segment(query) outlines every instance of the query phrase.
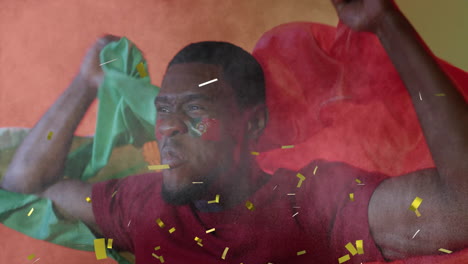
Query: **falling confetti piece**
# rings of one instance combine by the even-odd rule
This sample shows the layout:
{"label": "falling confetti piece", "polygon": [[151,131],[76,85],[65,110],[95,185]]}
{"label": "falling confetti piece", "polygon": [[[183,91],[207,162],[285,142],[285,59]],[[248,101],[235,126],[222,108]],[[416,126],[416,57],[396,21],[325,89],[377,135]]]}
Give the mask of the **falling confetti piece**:
{"label": "falling confetti piece", "polygon": [[251,152],[252,155],[258,156],[260,153],[258,152]]}
{"label": "falling confetti piece", "polygon": [[414,239],[414,238],[420,231],[420,229],[418,229],[416,233],[413,235],[412,239]]}
{"label": "falling confetti piece", "polygon": [[350,193],[349,196],[351,201],[354,201],[354,193]]}
{"label": "falling confetti piece", "polygon": [[146,73],[145,67],[143,63],[144,62],[140,62],[136,67],[139,73],[141,78],[143,78],[147,76],[147,71]]}
{"label": "falling confetti piece", "polygon": [[362,182],[361,180],[357,179],[354,180],[359,184],[363,183]]}
{"label": "falling confetti piece", "polygon": [[34,207],[33,209],[32,207],[27,216],[29,217],[33,212],[34,211]]}
{"label": "falling confetti piece", "polygon": [[32,254],[27,257],[28,259],[29,260],[33,260],[31,259],[35,258],[35,254]]}
{"label": "falling confetti piece", "polygon": [[452,251],[442,248],[440,248],[439,251],[449,254],[453,253],[452,252]]}
{"label": "falling confetti piece", "polygon": [[215,200],[208,201],[208,204],[216,203],[220,203],[219,202],[220,195],[217,194],[215,198]]}
{"label": "falling confetti piece", "polygon": [[276,184],[275,187],[273,189],[274,191],[277,187],[277,186]]}
{"label": "falling confetti piece", "polygon": [[111,60],[100,64],[99,66],[101,66],[114,61],[118,59],[118,58]]}
{"label": "falling confetti piece", "polygon": [[156,251],[160,249],[160,246],[158,246],[153,249]]}
{"label": "falling confetti piece", "polygon": [[347,243],[345,247],[353,256],[356,255],[358,253],[356,249],[352,243],[350,241],[348,244]]}
{"label": "falling confetti piece", "polygon": [[203,182],[192,182],[192,184],[203,184]]}
{"label": "falling confetti piece", "polygon": [[170,169],[170,166],[166,164],[162,165],[152,165],[148,166],[148,169],[151,170],[157,170]]}
{"label": "falling confetti piece", "polygon": [[51,140],[52,136],[53,136],[53,132],[51,130],[48,134],[47,139],[50,140]]}
{"label": "falling confetti piece", "polygon": [[422,97],[420,92],[419,91],[419,96],[421,101],[422,101]]}
{"label": "falling confetti piece", "polygon": [[169,228],[169,233],[172,233],[176,231],[176,230],[173,226],[170,230]]}
{"label": "falling confetti piece", "polygon": [[40,258],[36,259],[34,262],[30,263],[33,264],[39,260],[41,259]]}
{"label": "falling confetti piece", "polygon": [[154,253],[152,253],[152,256],[158,259],[158,261],[159,259],[161,263],[164,263],[164,259],[163,256],[159,256]]}
{"label": "falling confetti piece", "polygon": [[208,84],[218,81],[217,77],[216,79],[211,80],[201,84],[199,84],[199,87],[201,87]]}
{"label": "falling confetti piece", "polygon": [[159,217],[156,221],[159,226],[159,227],[164,228],[165,226],[165,225],[161,219]]}
{"label": "falling confetti piece", "polygon": [[289,193],[286,195],[291,196],[295,196],[295,193]]}
{"label": "falling confetti piece", "polygon": [[345,262],[349,260],[350,260],[350,258],[349,254],[348,254],[344,256],[339,258],[338,261],[340,264]]}
{"label": "falling confetti piece", "polygon": [[90,197],[86,197],[86,201],[89,203],[91,203],[91,198]]}
{"label": "falling confetti piece", "polygon": [[314,170],[313,175],[315,175],[318,168],[318,166],[316,166]]}
{"label": "falling confetti piece", "polygon": [[421,215],[419,211],[418,210],[419,207],[423,200],[422,198],[416,197],[409,208],[409,210],[411,210],[415,212],[418,218],[419,217],[421,216]]}
{"label": "falling confetti piece", "polygon": [[224,250],[224,251],[221,258],[224,260],[226,259],[226,255],[229,249],[229,247],[226,247]]}
{"label": "falling confetti piece", "polygon": [[294,148],[294,145],[288,145],[280,147],[283,149],[287,149]]}
{"label": "falling confetti piece", "polygon": [[295,217],[299,212],[297,212],[291,217]]}
{"label": "falling confetti piece", "polygon": [[215,228],[213,228],[206,231],[207,234],[215,231]]}
{"label": "falling confetti piece", "polygon": [[436,94],[436,96],[445,96],[445,94],[443,93],[438,93],[440,94]]}
{"label": "falling confetti piece", "polygon": [[300,173],[299,172],[296,176],[300,179],[297,185],[297,188],[300,188],[302,184],[302,183],[305,179],[305,176]]}
{"label": "falling confetti piece", "polygon": [[252,202],[248,201],[247,200],[246,204],[245,204],[248,209],[252,211],[254,210],[254,206]]}
{"label": "falling confetti piece", "polygon": [[102,259],[106,259],[107,257],[105,246],[105,239],[103,238],[99,239],[94,239],[94,246],[96,258],[98,260]]}
{"label": "falling confetti piece", "polygon": [[116,191],[112,194],[111,198],[112,198],[116,195],[117,191]]}
{"label": "falling confetti piece", "polygon": [[302,251],[297,252],[297,256],[303,255],[306,254],[306,250],[302,250]]}
{"label": "falling confetti piece", "polygon": [[364,254],[363,245],[363,240],[357,240],[356,243],[357,253],[360,255]]}
{"label": "falling confetti piece", "polygon": [[129,226],[131,222],[131,220],[130,220],[127,226],[129,227]]}
{"label": "falling confetti piece", "polygon": [[112,249],[113,239],[108,239],[108,241],[107,248]]}
{"label": "falling confetti piece", "polygon": [[203,240],[197,237],[195,237],[194,240],[197,241],[197,244],[202,247],[203,247],[202,241]]}

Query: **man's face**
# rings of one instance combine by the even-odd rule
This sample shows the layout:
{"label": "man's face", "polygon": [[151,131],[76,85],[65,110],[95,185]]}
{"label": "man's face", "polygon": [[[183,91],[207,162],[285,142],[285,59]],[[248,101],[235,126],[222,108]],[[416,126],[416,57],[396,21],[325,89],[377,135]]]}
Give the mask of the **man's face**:
{"label": "man's face", "polygon": [[[170,67],[165,74],[160,93],[154,101],[158,112],[156,128],[156,137],[160,146],[161,160],[162,164],[168,164],[171,169],[163,171],[163,196],[166,201],[175,204],[184,204],[199,198],[212,182],[235,168],[245,145],[245,137],[246,121],[238,106],[233,89],[223,80],[221,67],[215,65],[193,63],[177,64]],[[201,87],[198,85],[217,78],[219,80]],[[193,182],[203,182],[203,184],[193,184]]]}

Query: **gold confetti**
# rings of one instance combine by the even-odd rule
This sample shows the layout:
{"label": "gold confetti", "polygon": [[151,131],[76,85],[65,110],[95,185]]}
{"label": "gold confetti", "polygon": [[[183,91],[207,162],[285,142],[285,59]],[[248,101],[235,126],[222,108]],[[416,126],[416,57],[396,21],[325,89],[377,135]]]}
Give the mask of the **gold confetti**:
{"label": "gold confetti", "polygon": [[358,240],[356,241],[357,253],[360,255],[364,254],[363,245],[363,240]]}
{"label": "gold confetti", "polygon": [[206,231],[207,234],[215,231],[215,228],[213,228]]}
{"label": "gold confetti", "polygon": [[258,156],[260,153],[258,152],[251,152],[252,155]]}
{"label": "gold confetti", "polygon": [[165,225],[161,219],[159,217],[156,221],[159,226],[159,227],[164,228],[165,226]]}
{"label": "gold confetti", "polygon": [[249,201],[247,201],[246,204],[245,204],[248,209],[252,211],[255,209],[253,203]]}
{"label": "gold confetti", "polygon": [[173,227],[169,230],[169,234],[170,232],[171,234],[177,230]]}
{"label": "gold confetti", "polygon": [[112,198],[116,195],[117,191],[116,191],[112,194],[111,198]]}
{"label": "gold confetti", "polygon": [[202,239],[201,239],[197,237],[195,237],[194,240],[197,241],[197,244],[202,247],[203,247],[202,243]]}
{"label": "gold confetti", "polygon": [[35,254],[32,254],[27,257],[28,259],[29,260],[33,260],[31,259],[35,258]]}
{"label": "gold confetti", "polygon": [[409,208],[409,210],[411,210],[415,212],[418,218],[419,217],[421,216],[421,215],[419,211],[418,212],[418,207],[419,207],[423,200],[422,198],[416,197]]}
{"label": "gold confetti", "polygon": [[351,201],[354,201],[354,193],[350,193],[349,196]]}
{"label": "gold confetti", "polygon": [[90,197],[86,197],[86,201],[89,203],[91,203],[91,198]]}
{"label": "gold confetti", "polygon": [[362,180],[357,179],[354,180],[359,184],[363,183],[360,181]]}
{"label": "gold confetti", "polygon": [[443,93],[438,93],[440,94],[436,94],[436,96],[445,96],[445,94]]}
{"label": "gold confetti", "polygon": [[287,145],[280,147],[283,149],[287,149],[294,148],[294,145]]}
{"label": "gold confetti", "polygon": [[226,247],[224,250],[224,251],[221,258],[224,260],[226,259],[226,255],[229,249],[229,247]]}
{"label": "gold confetti", "polygon": [[47,139],[50,140],[51,140],[52,136],[53,136],[53,132],[51,130],[48,134]]}
{"label": "gold confetti", "polygon": [[28,217],[33,213],[34,209],[35,208],[31,208],[31,209],[27,215]]}
{"label": "gold confetti", "polygon": [[94,239],[94,246],[96,258],[98,260],[102,259],[106,259],[107,257],[105,246],[105,239],[103,238],[99,239]]}
{"label": "gold confetti", "polygon": [[158,246],[153,249],[156,251],[160,249],[160,246]]}
{"label": "gold confetti", "polygon": [[141,78],[143,78],[147,76],[147,71],[146,73],[145,67],[143,63],[144,62],[140,62],[136,67],[139,73]]}
{"label": "gold confetti", "polygon": [[302,183],[305,179],[305,176],[300,173],[299,172],[296,176],[300,179],[297,185],[297,188],[300,188],[302,184]]}
{"label": "gold confetti", "polygon": [[452,251],[442,248],[440,248],[439,251],[449,254],[453,253],[452,252]]}
{"label": "gold confetti", "polygon": [[208,201],[208,204],[216,203],[220,203],[219,202],[220,195],[217,194],[215,198],[215,200]]}
{"label": "gold confetti", "polygon": [[297,256],[303,255],[306,254],[306,250],[302,250],[302,251],[297,252]]}
{"label": "gold confetti", "polygon": [[159,256],[154,253],[152,253],[152,256],[159,260],[160,260],[161,263],[164,263],[164,259],[163,256]]}
{"label": "gold confetti", "polygon": [[344,256],[339,258],[338,261],[340,264],[345,262],[349,260],[350,260],[350,258],[349,254],[348,254]]}
{"label": "gold confetti", "polygon": [[352,243],[350,241],[345,247],[353,256],[357,254],[358,253],[356,249]]}
{"label": "gold confetti", "polygon": [[108,239],[108,241],[107,248],[112,249],[113,239]]}
{"label": "gold confetti", "polygon": [[315,175],[318,168],[318,166],[316,166],[314,170],[313,175]]}
{"label": "gold confetti", "polygon": [[152,165],[148,166],[148,169],[151,170],[157,170],[170,169],[170,166],[166,164],[162,165]]}

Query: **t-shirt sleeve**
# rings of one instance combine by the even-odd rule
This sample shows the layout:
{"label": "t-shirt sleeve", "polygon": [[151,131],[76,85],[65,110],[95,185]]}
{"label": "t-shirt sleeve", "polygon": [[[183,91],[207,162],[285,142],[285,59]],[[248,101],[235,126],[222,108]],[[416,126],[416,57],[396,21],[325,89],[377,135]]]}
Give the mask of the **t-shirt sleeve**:
{"label": "t-shirt sleeve", "polygon": [[[346,163],[340,162],[331,162],[323,160],[316,160],[301,170],[300,171],[306,178],[301,194],[298,198],[298,202],[301,208],[315,208],[312,210],[306,210],[302,213],[307,215],[304,219],[308,219],[313,225],[315,220],[325,224],[327,232],[329,240],[328,242],[336,260],[348,254],[351,261],[346,263],[358,263],[372,261],[384,261],[383,256],[371,236],[368,218],[368,209],[370,200],[373,193],[379,184],[390,176],[376,172],[369,172],[352,166]],[[363,240],[363,254],[353,254],[344,247],[350,242],[357,249],[356,240]]]}
{"label": "t-shirt sleeve", "polygon": [[138,217],[139,209],[144,201],[139,193],[146,188],[148,178],[143,175],[136,175],[125,178],[110,180],[94,184],[92,191],[92,207],[96,222],[100,228],[105,238],[109,238],[113,239],[113,247],[120,250],[133,252],[134,248],[133,241],[133,236],[135,223]]}

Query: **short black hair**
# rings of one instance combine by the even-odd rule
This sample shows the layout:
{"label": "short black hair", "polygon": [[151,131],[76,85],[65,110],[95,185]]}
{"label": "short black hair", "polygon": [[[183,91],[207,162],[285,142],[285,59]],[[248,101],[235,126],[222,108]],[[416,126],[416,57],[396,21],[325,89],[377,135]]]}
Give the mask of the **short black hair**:
{"label": "short black hair", "polygon": [[254,106],[261,103],[265,103],[265,83],[263,70],[257,60],[248,52],[237,46],[227,42],[206,41],[204,42],[191,43],[178,52],[170,62],[168,68],[173,65],[187,63],[200,63],[217,65],[222,67],[224,77],[233,88],[236,95],[239,106],[243,108]]}

